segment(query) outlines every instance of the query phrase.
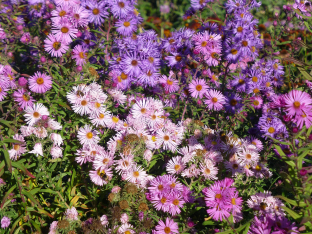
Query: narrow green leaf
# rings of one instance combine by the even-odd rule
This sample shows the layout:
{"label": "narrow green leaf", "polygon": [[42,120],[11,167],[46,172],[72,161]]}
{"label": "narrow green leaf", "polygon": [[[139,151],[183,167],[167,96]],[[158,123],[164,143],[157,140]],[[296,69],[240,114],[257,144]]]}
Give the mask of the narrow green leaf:
{"label": "narrow green leaf", "polygon": [[35,176],[30,173],[24,165],[19,162],[12,162],[12,166],[17,168],[21,170],[23,173],[30,177],[34,179],[35,178],[36,178]]}
{"label": "narrow green leaf", "polygon": [[3,198],[1,205],[1,210],[3,208],[4,204],[6,201],[6,200],[10,194],[11,192],[12,194],[12,192],[16,187],[16,185],[13,186],[8,190]]}
{"label": "narrow green leaf", "polygon": [[39,207],[42,209],[41,205],[40,204],[31,193],[26,191],[26,190],[23,189],[22,191],[22,195],[23,194],[26,196],[34,203]]}
{"label": "narrow green leaf", "polygon": [[312,80],[312,76],[302,67],[299,66],[297,67],[298,69],[305,78],[309,80]]}
{"label": "narrow green leaf", "polygon": [[6,165],[9,171],[12,173],[12,167],[11,160],[9,154],[7,150],[1,148],[0,150],[3,152],[6,163]]}
{"label": "narrow green leaf", "polygon": [[302,216],[296,213],[296,212],[289,208],[285,206],[283,206],[282,209],[286,211],[290,216],[296,220],[300,218]]}

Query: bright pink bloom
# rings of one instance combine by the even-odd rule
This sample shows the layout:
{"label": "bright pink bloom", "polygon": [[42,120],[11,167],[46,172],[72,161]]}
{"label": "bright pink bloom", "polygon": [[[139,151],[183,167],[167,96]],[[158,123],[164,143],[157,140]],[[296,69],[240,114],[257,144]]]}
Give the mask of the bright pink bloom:
{"label": "bright pink bloom", "polygon": [[286,110],[288,115],[292,116],[297,115],[301,115],[305,113],[308,110],[312,108],[311,106],[309,106],[312,102],[310,95],[308,93],[297,90],[293,90],[284,96],[286,105],[285,104]]}
{"label": "bright pink bloom", "polygon": [[209,87],[206,83],[204,79],[194,79],[189,85],[189,91],[191,92],[191,96],[195,98],[200,97],[198,98],[203,98],[203,96],[207,91]]}
{"label": "bright pink bloom", "polygon": [[32,92],[39,93],[44,93],[52,88],[52,79],[51,77],[40,72],[38,72],[29,78],[29,87]]}

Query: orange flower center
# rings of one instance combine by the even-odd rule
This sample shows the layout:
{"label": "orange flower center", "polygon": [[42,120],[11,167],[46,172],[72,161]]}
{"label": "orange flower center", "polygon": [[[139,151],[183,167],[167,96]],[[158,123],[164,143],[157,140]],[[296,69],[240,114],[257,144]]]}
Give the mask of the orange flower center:
{"label": "orange flower center", "polygon": [[122,24],[126,27],[129,27],[130,26],[130,22],[126,21]]}
{"label": "orange flower center", "polygon": [[38,112],[34,112],[33,115],[35,118],[39,118],[40,114]]}
{"label": "orange flower center", "polygon": [[94,15],[98,15],[100,11],[99,10],[98,8],[94,8],[92,11],[92,12]]}
{"label": "orange flower center", "polygon": [[69,29],[66,27],[62,27],[61,30],[62,33],[68,33]]}
{"label": "orange flower center", "polygon": [[44,83],[43,77],[42,79],[41,77],[36,80],[37,84],[39,84],[40,85]]}
{"label": "orange flower center", "polygon": [[86,135],[86,136],[88,139],[92,139],[93,135],[93,133],[92,132],[88,132]]}

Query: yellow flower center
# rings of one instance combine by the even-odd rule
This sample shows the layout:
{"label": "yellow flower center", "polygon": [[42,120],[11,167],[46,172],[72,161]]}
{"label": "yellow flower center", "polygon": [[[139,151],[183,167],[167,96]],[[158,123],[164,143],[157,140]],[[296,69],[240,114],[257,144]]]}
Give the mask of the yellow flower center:
{"label": "yellow flower center", "polygon": [[62,10],[61,12],[60,10],[59,16],[62,17],[66,15],[66,11]]}
{"label": "yellow flower center", "polygon": [[126,27],[129,27],[130,26],[130,22],[126,21],[122,24]]}
{"label": "yellow flower center", "polygon": [[293,105],[295,108],[299,108],[300,106],[300,102],[299,101],[295,101],[293,104]]}
{"label": "yellow flower center", "polygon": [[268,132],[272,134],[273,132],[274,134],[275,130],[273,127],[269,127]]}
{"label": "yellow flower center", "polygon": [[92,132],[88,132],[86,135],[86,136],[88,139],[92,139],[93,135],[93,133]]}
{"label": "yellow flower center", "polygon": [[40,114],[38,112],[34,112],[33,115],[35,118],[39,118]]}
{"label": "yellow flower center", "polygon": [[203,87],[201,86],[203,85],[198,84],[197,86],[196,84],[196,89],[197,91],[201,91]]}

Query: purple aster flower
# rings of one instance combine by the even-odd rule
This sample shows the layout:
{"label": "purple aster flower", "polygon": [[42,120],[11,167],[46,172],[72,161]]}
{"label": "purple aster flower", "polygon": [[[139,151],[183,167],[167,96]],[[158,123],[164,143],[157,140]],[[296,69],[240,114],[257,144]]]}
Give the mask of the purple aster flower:
{"label": "purple aster flower", "polygon": [[89,13],[89,18],[90,22],[95,24],[98,25],[102,24],[104,21],[104,19],[108,17],[107,7],[106,9],[105,5],[106,5],[104,1],[100,1],[99,3],[96,1],[94,0],[86,2],[89,9],[88,11]]}
{"label": "purple aster flower", "polygon": [[246,90],[247,84],[247,79],[245,75],[241,73],[240,72],[239,76],[233,76],[234,80],[233,79],[230,83],[231,86],[235,87],[238,91],[243,92],[247,91]]}
{"label": "purple aster flower", "polygon": [[53,57],[60,57],[65,53],[67,52],[68,48],[69,48],[68,43],[65,43],[64,40],[61,39],[60,36],[57,37],[52,34],[49,34],[47,38],[44,41],[45,45],[44,43],[45,52],[46,51]]}
{"label": "purple aster flower", "polygon": [[271,231],[272,223],[265,217],[259,219],[257,216],[255,216],[252,225],[250,227],[250,231],[249,229],[248,234],[271,234]]}
{"label": "purple aster flower", "polygon": [[29,78],[29,88],[32,92],[39,93],[44,93],[52,88],[52,81],[51,77],[40,72],[38,72]]}
{"label": "purple aster flower", "polygon": [[233,115],[235,112],[239,112],[241,111],[243,106],[242,102],[242,98],[237,94],[231,94],[226,97],[226,99],[225,108],[227,112],[231,112]]}
{"label": "purple aster flower", "polygon": [[118,20],[116,24],[114,25],[117,27],[116,31],[122,35],[125,36],[129,36],[133,34],[137,29],[137,23],[135,19],[126,17],[128,18]]}
{"label": "purple aster flower", "polygon": [[5,216],[1,219],[1,228],[5,229],[5,228],[9,227],[9,226],[11,222],[10,223],[10,218],[9,218]]}
{"label": "purple aster flower", "polygon": [[141,60],[137,57],[140,57],[136,54],[132,54],[125,56],[125,57],[122,61],[122,65],[123,63],[125,73],[132,76],[139,76],[141,72],[141,67],[140,69],[141,64]]}
{"label": "purple aster flower", "polygon": [[120,19],[126,17],[132,10],[133,12],[134,7],[131,5],[130,1],[122,0],[114,0],[110,2],[110,5],[111,11],[115,17]]}
{"label": "purple aster flower", "polygon": [[172,53],[172,55],[164,57],[166,58],[164,59],[168,61],[168,65],[171,67],[175,67],[175,68],[179,69],[183,66],[185,58],[182,54],[176,53]]}
{"label": "purple aster flower", "polygon": [[31,40],[30,33],[24,33],[20,40],[21,40],[21,42],[25,44],[29,44],[30,40]]}

